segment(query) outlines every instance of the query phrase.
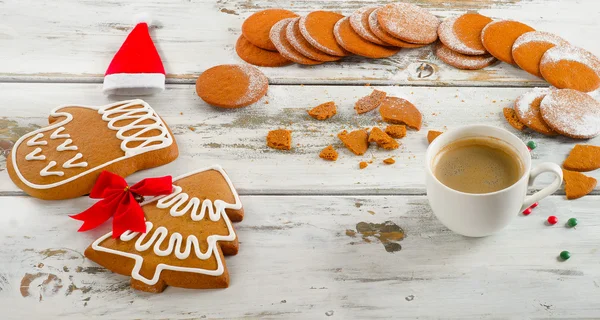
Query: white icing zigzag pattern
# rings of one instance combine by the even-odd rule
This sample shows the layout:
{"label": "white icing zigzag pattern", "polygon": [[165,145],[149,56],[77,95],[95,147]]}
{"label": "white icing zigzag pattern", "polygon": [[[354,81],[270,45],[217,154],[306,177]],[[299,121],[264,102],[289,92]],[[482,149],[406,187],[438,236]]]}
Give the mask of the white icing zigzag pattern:
{"label": "white icing zigzag pattern", "polygon": [[[144,152],[145,148],[151,148],[155,149],[172,144],[172,138],[167,128],[163,123],[161,119],[147,103],[140,103],[142,100],[136,100],[116,107],[110,106],[104,107],[99,110],[103,120],[108,122],[108,127],[113,130],[118,130],[117,137],[122,140],[121,149],[125,152],[126,156],[133,156]],[[160,134],[147,137],[142,136],[145,132],[160,130]],[[126,125],[117,125],[118,122],[124,120],[134,120]],[[133,142],[141,142],[138,146],[128,148],[128,144]],[[154,123],[146,124],[141,123],[149,119]],[[141,105],[143,108],[129,108],[135,105]],[[134,131],[133,135],[130,131]]]}
{"label": "white icing zigzag pattern", "polygon": [[29,161],[34,160],[44,160],[47,158],[43,155],[37,155],[43,150],[39,147],[35,149],[30,153],[26,155],[25,159]]}
{"label": "white icing zigzag pattern", "polygon": [[45,136],[44,135],[43,133],[39,133],[36,135],[28,141],[26,145],[29,146],[43,145],[47,145],[48,144],[47,141],[37,141],[41,138]]}
{"label": "white icing zigzag pattern", "polygon": [[[212,221],[224,220],[230,233],[226,236],[220,235],[211,235],[207,237],[208,248],[206,252],[201,252],[199,241],[195,235],[189,235],[186,239],[185,247],[182,251],[183,237],[179,232],[173,232],[168,240],[168,247],[164,250],[160,249],[170,230],[162,226],[154,230],[149,240],[144,243],[144,239],[149,235],[153,227],[152,222],[146,221],[147,232],[141,235],[136,241],[135,250],[139,252],[145,251],[152,247],[155,254],[159,256],[167,256],[174,253],[178,259],[187,259],[193,250],[196,257],[202,260],[208,259],[214,255],[217,261],[217,269],[213,270],[174,266],[163,264],[159,264],[152,279],[147,279],[139,273],[144,259],[139,255],[107,248],[99,245],[105,240],[111,237],[112,231],[96,240],[92,245],[92,249],[135,259],[135,264],[131,277],[152,286],[158,282],[162,270],[170,270],[197,273],[215,276],[223,274],[224,268],[217,246],[217,241],[232,241],[236,239],[236,234],[226,213],[226,209],[240,210],[242,206],[238,196],[229,178],[220,166],[217,165],[196,171],[174,179],[179,180],[194,174],[210,170],[215,170],[221,173],[223,177],[227,182],[236,202],[232,204],[216,199],[213,204],[210,200],[201,201],[196,197],[191,197],[178,186],[174,186],[174,192],[170,195],[158,197],[144,204],[155,201],[158,208],[170,208],[169,212],[171,216],[176,217],[189,213],[193,221],[201,221],[207,213]],[[128,231],[121,235],[120,240],[125,241],[132,241],[140,233]]]}
{"label": "white icing zigzag pattern", "polygon": [[56,166],[57,162],[55,161],[50,161],[47,166],[40,171],[40,175],[43,176],[50,176],[54,175],[59,176],[63,176],[64,174],[64,172],[60,171],[50,171],[48,170]]}
{"label": "white icing zigzag pattern", "polygon": [[84,156],[80,153],[78,153],[70,159],[65,162],[62,167],[65,168],[85,167],[89,166],[87,162],[85,162],[73,163],[77,160],[81,159]]}

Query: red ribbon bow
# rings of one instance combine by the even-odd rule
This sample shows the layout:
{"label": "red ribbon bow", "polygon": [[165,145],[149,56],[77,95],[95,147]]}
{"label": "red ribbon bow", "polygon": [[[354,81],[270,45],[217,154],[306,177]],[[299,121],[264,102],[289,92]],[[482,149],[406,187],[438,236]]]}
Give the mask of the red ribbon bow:
{"label": "red ribbon bow", "polygon": [[168,176],[155,178],[148,178],[141,181],[130,187],[122,177],[113,173],[107,171],[103,171],[98,178],[89,196],[94,199],[102,199],[91,207],[80,213],[70,217],[84,222],[78,231],[83,232],[97,227],[113,216],[113,232],[112,237],[116,238],[126,231],[130,230],[134,232],[146,233],[145,218],[144,213],[138,201],[143,201],[143,196],[152,196],[167,195],[172,192],[172,177]]}

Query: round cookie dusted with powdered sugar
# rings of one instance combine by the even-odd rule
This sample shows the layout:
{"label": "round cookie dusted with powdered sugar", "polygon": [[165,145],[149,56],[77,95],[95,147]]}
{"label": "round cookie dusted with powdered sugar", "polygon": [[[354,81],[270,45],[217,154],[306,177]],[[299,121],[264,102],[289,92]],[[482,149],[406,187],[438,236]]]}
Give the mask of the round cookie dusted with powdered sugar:
{"label": "round cookie dusted with powdered sugar", "polygon": [[435,42],[438,36],[437,31],[440,22],[438,18],[425,9],[415,5],[406,3],[390,3],[377,10],[377,19],[382,28],[391,35],[404,41],[417,44],[427,44]]}
{"label": "round cookie dusted with powdered sugar", "polygon": [[379,7],[364,7],[355,11],[350,17],[350,23],[355,32],[360,36],[366,40],[384,46],[388,44],[383,41],[376,36],[371,30],[369,26],[369,15]]}
{"label": "round cookie dusted with powdered sugar", "polygon": [[291,61],[285,58],[275,51],[271,51],[260,48],[254,45],[250,42],[241,34],[236,43],[235,50],[239,57],[243,60],[249,63],[257,66],[270,67],[278,67],[288,65],[292,63]]}
{"label": "round cookie dusted with powdered sugar", "polygon": [[334,28],[334,35],[337,41],[344,49],[357,55],[375,59],[380,58],[385,58],[393,55],[400,51],[400,48],[388,47],[381,46],[366,40],[359,36],[351,27],[348,16],[337,22]]}
{"label": "round cookie dusted with powdered sugar", "polygon": [[476,70],[484,68],[491,65],[498,60],[489,54],[473,56],[469,55],[465,55],[454,51],[450,49],[443,44],[439,42],[435,47],[434,51],[437,57],[444,62],[449,65],[459,69],[470,70]]}
{"label": "round cookie dusted with powdered sugar", "polygon": [[283,9],[266,9],[255,13],[248,17],[242,24],[242,34],[247,40],[256,46],[265,50],[276,51],[275,47],[269,38],[269,33],[272,26],[282,19],[297,17],[298,15],[293,12]]}
{"label": "round cookie dusted with powdered sugar", "polygon": [[256,68],[249,65],[242,65],[230,64],[228,65],[219,65],[208,69],[199,76],[196,83],[196,89],[198,96],[208,104],[224,108],[237,108],[246,106],[256,102],[265,95],[268,89],[268,79],[261,71]]}
{"label": "round cookie dusted with powdered sugar", "polygon": [[299,24],[300,18],[296,18],[289,22],[286,28],[286,38],[291,45],[301,54],[311,59],[319,61],[326,62],[337,61],[343,57],[329,55],[317,49],[310,44],[302,35],[300,31]]}
{"label": "round cookie dusted with powdered sugar", "polygon": [[558,134],[544,121],[540,112],[540,105],[542,100],[547,94],[551,92],[552,88],[535,88],[518,97],[514,106],[519,121],[531,129],[541,134],[553,136]]}
{"label": "round cookie dusted with powdered sugar", "polygon": [[299,24],[300,30],[305,39],[314,47],[330,55],[338,56],[342,57],[348,55],[348,52],[343,49],[336,41],[333,32],[334,27],[337,22],[344,17],[343,15],[329,11],[314,11],[301,18]]}
{"label": "round cookie dusted with powdered sugar", "polygon": [[586,92],[594,91],[600,87],[600,60],[593,54],[583,49],[572,46],[557,46],[546,51],[542,57],[540,64],[540,72],[544,79],[554,86],[561,89],[566,88]]}
{"label": "round cookie dusted with powdered sugar", "polygon": [[438,35],[441,42],[450,49],[459,53],[466,55],[485,55],[487,52],[481,41],[481,33],[483,29],[488,23],[492,22],[491,18],[475,13],[467,13],[462,15],[445,19],[439,26],[438,31]]}
{"label": "round cookie dusted with powdered sugar", "polygon": [[534,29],[527,25],[520,22],[509,20],[500,20],[488,23],[483,29],[481,35],[481,41],[487,51],[501,61],[511,64],[515,64],[512,54],[512,48],[517,38],[526,32],[535,31]]}
{"label": "round cookie dusted with powdered sugar", "polygon": [[587,94],[571,89],[553,90],[545,96],[541,102],[540,109],[543,119],[552,129],[561,134],[572,138],[583,139],[587,139],[592,138],[600,134],[600,103]]}
{"label": "round cookie dusted with powdered sugar", "polygon": [[[379,23],[377,17],[378,11],[381,8],[376,8],[378,9],[372,10],[369,14],[368,21],[370,30],[381,40],[389,45],[398,47],[407,48],[416,48],[421,47],[427,44],[415,44],[400,40],[391,35],[384,30]],[[370,11],[366,11],[365,14],[366,14]]]}
{"label": "round cookie dusted with powdered sugar", "polygon": [[558,46],[568,45],[568,42],[556,35],[547,32],[537,31],[532,31],[523,34],[514,42],[512,49],[512,55],[516,64],[524,70],[539,77],[542,77],[539,66],[544,53],[553,47]]}
{"label": "round cookie dusted with powdered sugar", "polygon": [[287,39],[286,34],[286,29],[289,23],[293,22],[293,18],[289,18],[280,21],[274,25],[270,32],[270,38],[273,43],[281,55],[290,60],[300,64],[307,65],[312,65],[321,64],[322,61],[313,60],[303,55],[294,48]]}

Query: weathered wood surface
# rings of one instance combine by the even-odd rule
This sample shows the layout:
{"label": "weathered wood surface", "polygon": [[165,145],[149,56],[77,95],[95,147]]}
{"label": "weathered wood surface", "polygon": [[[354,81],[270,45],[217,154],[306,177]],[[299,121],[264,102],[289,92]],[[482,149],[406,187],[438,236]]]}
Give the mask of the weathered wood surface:
{"label": "weathered wood surface", "polygon": [[[443,130],[473,123],[482,123],[503,127],[517,134],[502,116],[502,107],[512,106],[515,98],[529,89],[523,88],[451,88],[386,86],[379,88],[391,95],[408,98],[420,109],[424,117],[424,127],[418,132],[410,130],[398,150],[388,151],[372,146],[364,156],[356,156],[343,147],[336,136],[343,129],[353,130],[363,127],[384,126],[377,111],[357,116],[352,106],[358,98],[371,92],[372,86],[271,86],[267,97],[255,105],[237,110],[226,110],[210,107],[199,99],[192,85],[169,85],[166,92],[146,99],[159,113],[172,128],[180,148],[180,157],[171,164],[136,174],[129,179],[134,182],[143,177],[170,174],[176,176],[204,166],[219,163],[228,171],[242,194],[424,194],[424,159],[427,146],[426,130]],[[61,104],[72,103],[102,104],[109,101],[101,92],[99,84],[6,84],[0,84],[0,99],[3,109],[2,120],[8,128],[1,138],[15,139],[35,126],[44,126],[49,110]],[[560,137],[549,138],[533,133],[517,133],[526,141],[530,139],[537,141],[539,146],[533,153],[535,164],[547,161],[562,163],[576,141]],[[267,131],[285,127],[293,131],[293,149],[287,153],[266,147]],[[331,100],[338,104],[338,114],[328,121],[318,121],[309,117],[306,112],[310,107]],[[331,163],[318,158],[320,150],[332,143],[341,153],[338,161]],[[20,192],[7,177],[6,170],[0,173],[0,192]],[[554,178],[550,175],[540,177],[533,188],[541,188]],[[358,162],[374,160],[368,168],[359,171]],[[393,156],[397,162],[393,165],[384,165],[381,160]],[[587,142],[600,145],[600,137]],[[590,175],[600,178],[600,172],[591,172]],[[6,167],[2,161],[0,168]]]}
{"label": "weathered wood surface", "polygon": [[[287,8],[301,14],[320,9],[338,11],[346,15],[365,5],[381,5],[389,1],[312,1],[222,0],[202,0],[106,1],[34,1],[6,0],[0,3],[0,79],[4,81],[37,81],[100,82],[111,58],[130,29],[133,15],[143,11],[153,14],[156,21],[153,36],[164,60],[169,82],[192,83],[201,71],[218,64],[242,62],[235,54],[234,47],[244,18],[259,10],[275,7]],[[429,85],[496,86],[533,86],[546,84],[542,80],[506,64],[498,64],[481,71],[461,71],[448,66],[434,57],[430,47],[403,51],[388,59],[370,60],[353,57],[344,59],[340,62],[311,67],[290,66],[283,68],[262,68],[272,83],[291,84],[301,83],[308,84],[357,83]],[[408,0],[429,9],[441,18],[471,10],[477,10],[494,18],[520,20],[540,30],[556,33],[576,45],[582,46],[600,55],[600,43],[594,40],[600,32],[598,4],[596,0],[563,1],[559,0],[471,0],[451,1],[429,0]]]}
{"label": "weathered wood surface", "polygon": [[[509,227],[497,235],[480,239],[464,238],[445,229],[433,216],[424,196],[242,196],[247,213],[244,221],[235,224],[241,242],[239,255],[225,258],[231,277],[231,287],[225,290],[190,290],[170,288],[158,295],[141,293],[130,289],[128,277],[113,274],[85,259],[81,252],[108,228],[81,234],[74,232],[80,223],[66,216],[91,204],[86,198],[66,201],[44,202],[28,197],[0,197],[0,207],[15,210],[4,210],[0,216],[0,305],[4,319],[33,319],[82,316],[106,319],[140,318],[145,319],[242,319],[268,318],[291,319],[370,319],[391,318],[398,319],[433,318],[456,319],[594,318],[600,316],[600,261],[598,236],[600,232],[599,197],[593,196],[569,203],[558,195],[547,199],[528,217],[518,216]],[[406,237],[402,241],[398,231],[365,236],[362,223],[380,224],[387,221],[391,230],[398,226],[404,230]],[[581,224],[572,230],[561,225],[570,217],[577,217]],[[555,213],[561,221],[557,226],[545,226],[544,220]],[[560,250],[571,250],[572,258],[566,262],[557,261]]]}

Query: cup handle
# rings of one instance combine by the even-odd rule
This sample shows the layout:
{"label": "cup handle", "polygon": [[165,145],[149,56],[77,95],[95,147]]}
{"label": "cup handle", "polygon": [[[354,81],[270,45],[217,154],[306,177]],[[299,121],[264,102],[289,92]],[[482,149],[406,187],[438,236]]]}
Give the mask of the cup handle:
{"label": "cup handle", "polygon": [[522,207],[520,212],[521,212],[530,207],[534,203],[550,195],[560,188],[562,184],[563,178],[563,174],[562,169],[558,165],[554,163],[547,162],[541,164],[537,166],[531,170],[529,179],[528,186],[531,186],[538,175],[547,172],[553,173],[556,177],[554,181],[549,185],[535,193],[525,198],[524,203]]}

